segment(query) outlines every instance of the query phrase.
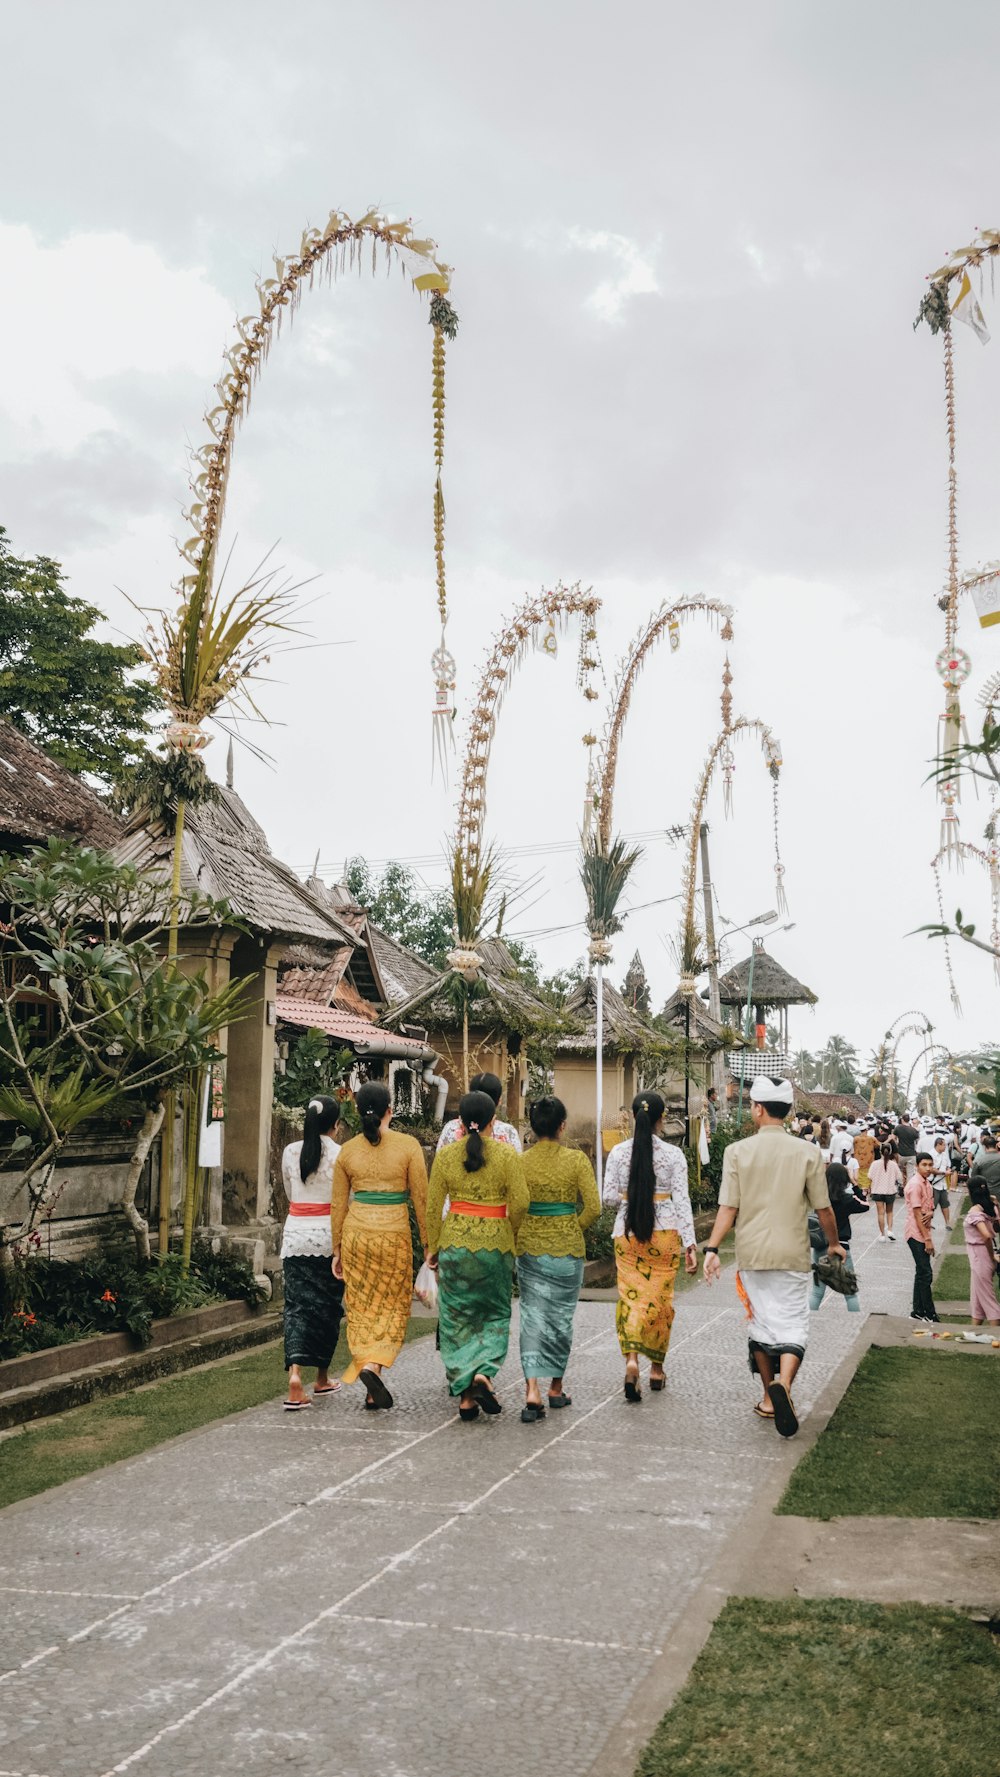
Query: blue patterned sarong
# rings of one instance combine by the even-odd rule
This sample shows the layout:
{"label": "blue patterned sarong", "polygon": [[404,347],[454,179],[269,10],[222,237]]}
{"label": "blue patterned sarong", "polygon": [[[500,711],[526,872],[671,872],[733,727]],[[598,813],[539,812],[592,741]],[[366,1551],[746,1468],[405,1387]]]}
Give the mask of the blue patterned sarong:
{"label": "blue patterned sarong", "polygon": [[520,1302],[520,1355],[524,1377],[559,1377],[566,1374],[571,1350],[574,1319],[583,1273],[583,1260],[572,1256],[522,1255],[517,1261]]}

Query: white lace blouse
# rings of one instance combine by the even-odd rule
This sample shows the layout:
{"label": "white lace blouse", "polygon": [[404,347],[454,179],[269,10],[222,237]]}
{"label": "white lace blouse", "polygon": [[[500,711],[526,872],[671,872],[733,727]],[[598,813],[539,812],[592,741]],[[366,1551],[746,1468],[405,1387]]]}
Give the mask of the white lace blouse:
{"label": "white lace blouse", "polygon": [[[697,1244],[689,1192],[687,1162],[678,1148],[654,1136],[652,1142],[656,1189],[654,1199],[654,1227],[658,1230],[673,1229],[679,1233],[685,1248]],[[605,1204],[618,1204],[618,1212],[613,1231],[614,1239],[625,1235],[625,1214],[632,1146],[630,1139],[615,1146],[607,1158],[603,1182],[603,1200]]]}
{"label": "white lace blouse", "polygon": [[334,1167],[340,1148],[330,1137],[325,1135],[321,1138],[321,1159],[316,1171],[304,1182],[300,1175],[301,1140],[290,1144],[284,1149],[282,1160],[283,1183],[289,1203],[325,1206],[324,1213],[313,1215],[289,1215],[285,1221],[280,1256],[283,1260],[288,1257],[332,1257],[331,1217],[330,1212]]}

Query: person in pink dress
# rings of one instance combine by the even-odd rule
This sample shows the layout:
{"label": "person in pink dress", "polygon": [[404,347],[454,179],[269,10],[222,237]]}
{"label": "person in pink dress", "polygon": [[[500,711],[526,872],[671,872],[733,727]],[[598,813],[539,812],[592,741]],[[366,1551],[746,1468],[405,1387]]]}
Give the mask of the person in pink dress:
{"label": "person in pink dress", "polygon": [[978,1326],[986,1323],[995,1327],[1000,1326],[1000,1308],[994,1288],[995,1258],[994,1253],[995,1205],[984,1182],[973,1178],[969,1184],[969,1207],[964,1219],[964,1235],[971,1273],[970,1304],[972,1324]]}

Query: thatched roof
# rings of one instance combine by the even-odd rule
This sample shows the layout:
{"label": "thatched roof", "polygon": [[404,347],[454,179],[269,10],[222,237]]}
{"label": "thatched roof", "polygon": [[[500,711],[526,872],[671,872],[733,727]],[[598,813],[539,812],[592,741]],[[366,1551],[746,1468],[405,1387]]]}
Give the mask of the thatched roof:
{"label": "thatched roof", "polygon": [[390,1008],[402,1003],[439,980],[439,972],[410,950],[369,922],[367,926],[367,933],[385,989],[385,1000]]}
{"label": "thatched roof", "polygon": [[[817,1004],[817,996],[807,987],[790,975],[766,950],[758,949],[753,957],[753,1000],[755,1005],[768,1007],[795,1004]],[[723,1006],[738,1006],[746,1004],[751,960],[747,958],[720,979],[720,998]]]}
{"label": "thatched roof", "polygon": [[[188,812],[182,841],[182,888],[201,892],[229,904],[237,916],[254,932],[301,941],[315,940],[327,945],[357,946],[356,936],[324,908],[288,867],[272,856],[266,836],[234,790],[225,788],[215,800]],[[112,848],[120,862],[131,862],[162,881],[165,907],[169,896],[173,835],[158,828],[139,826]]]}
{"label": "thatched roof", "polygon": [[51,838],[76,839],[94,848],[109,849],[122,837],[122,828],[99,798],[79,776],[60,765],[5,720],[0,720],[0,847],[14,841],[44,843]]}
{"label": "thatched roof", "polygon": [[[664,1038],[644,1016],[628,1006],[622,995],[608,980],[604,981],[604,1053],[649,1053],[665,1046]],[[587,977],[572,992],[563,1007],[564,1016],[575,1027],[560,1038],[556,1048],[557,1055],[596,1056],[596,984],[593,977]]]}
{"label": "thatched roof", "polygon": [[[477,996],[469,1003],[469,1021],[471,1029],[494,1028],[524,1035],[558,1021],[558,1015],[517,979],[493,973],[484,966],[476,984]],[[462,1021],[456,1000],[448,990],[459,978],[456,971],[446,970],[420,986],[413,994],[383,1015],[382,1023],[389,1028],[399,1028],[403,1023],[416,1022],[432,1029],[460,1029]]]}
{"label": "thatched roof", "polygon": [[[721,1049],[739,1049],[745,1040],[730,1026],[715,1020],[696,993],[690,1000],[690,1041],[709,1052]],[[686,1033],[686,997],[678,987],[665,1004],[659,1016],[682,1036]]]}

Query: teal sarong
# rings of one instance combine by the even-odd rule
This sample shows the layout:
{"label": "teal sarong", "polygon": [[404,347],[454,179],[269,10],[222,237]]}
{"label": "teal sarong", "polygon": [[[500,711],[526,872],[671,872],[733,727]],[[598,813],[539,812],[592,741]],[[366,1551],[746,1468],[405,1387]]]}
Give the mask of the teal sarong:
{"label": "teal sarong", "polygon": [[574,1318],[583,1276],[584,1260],[569,1256],[521,1255],[517,1262],[520,1303],[520,1355],[524,1377],[560,1377],[566,1374],[572,1343]]}
{"label": "teal sarong", "polygon": [[477,1373],[492,1379],[506,1359],[509,1340],[514,1258],[510,1253],[454,1247],[439,1251],[439,1317],[440,1351],[451,1395],[458,1396],[468,1389]]}

